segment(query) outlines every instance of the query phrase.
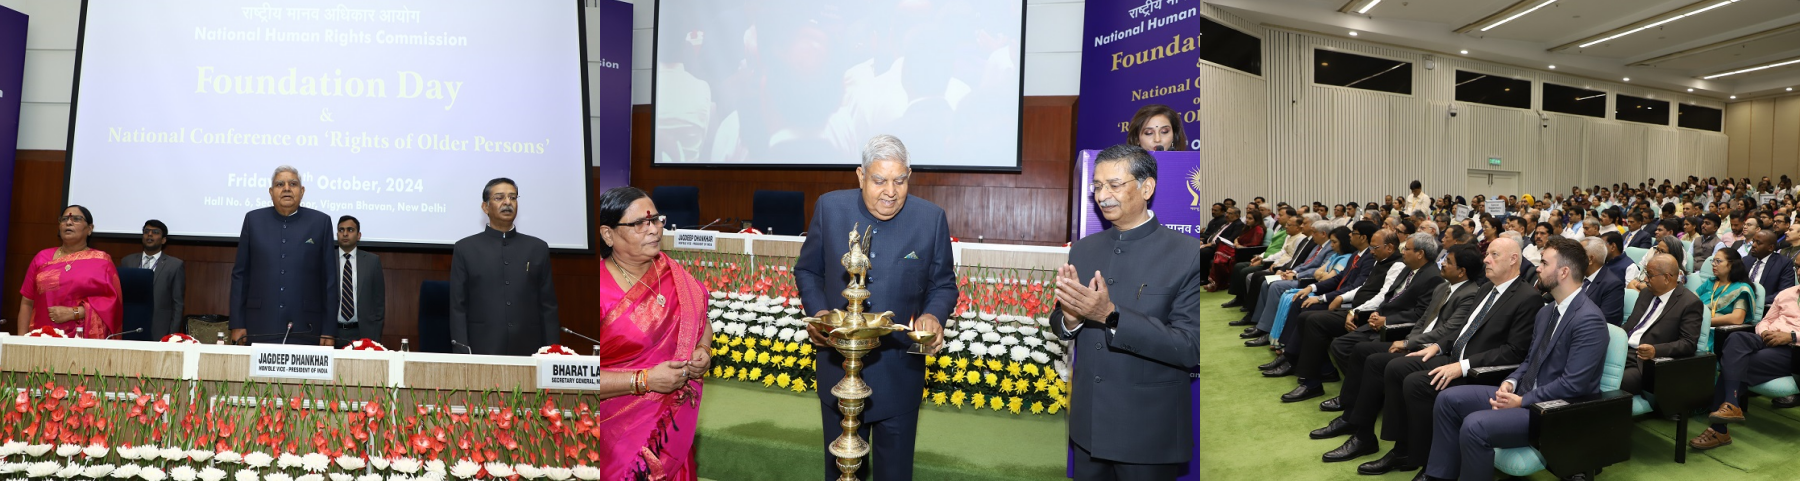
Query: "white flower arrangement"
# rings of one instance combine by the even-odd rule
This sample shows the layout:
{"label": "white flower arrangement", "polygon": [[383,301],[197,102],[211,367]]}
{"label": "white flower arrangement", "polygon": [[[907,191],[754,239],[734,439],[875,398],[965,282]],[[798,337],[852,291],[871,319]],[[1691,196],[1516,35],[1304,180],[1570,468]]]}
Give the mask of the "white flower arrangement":
{"label": "white flower arrangement", "polygon": [[62,465],[53,461],[42,461],[28,465],[25,471],[27,476],[33,478],[41,478],[53,475],[61,469]]}
{"label": "white flower arrangement", "polygon": [[989,331],[982,334],[982,338],[983,342],[991,344],[1001,341],[1002,336],[1000,333],[996,332]]}
{"label": "white flower arrangement", "polygon": [[598,479],[600,474],[598,468],[582,465],[578,465],[572,469],[573,475],[578,479],[585,481],[594,481]]}
{"label": "white flower arrangement", "polygon": [[390,460],[393,470],[410,475],[419,472],[422,466],[418,460],[406,457],[402,457]]}
{"label": "white flower arrangement", "polygon": [[182,461],[186,459],[187,451],[176,447],[170,447],[159,450],[159,454],[163,459],[171,461]]}
{"label": "white flower arrangement", "polygon": [[572,477],[572,470],[568,468],[558,467],[545,467],[544,472],[545,476],[554,481],[566,481]]}
{"label": "white flower arrangement", "polygon": [[145,481],[162,481],[167,479],[167,474],[160,468],[152,466],[141,468],[138,476]]}
{"label": "white flower arrangement", "polygon": [[228,474],[224,471],[210,465],[199,470],[197,477],[199,481],[222,481]]}
{"label": "white flower arrangement", "polygon": [[450,474],[460,479],[468,479],[473,477],[480,472],[482,466],[466,459],[457,462],[454,466],[450,468]]}
{"label": "white flower arrangement", "polygon": [[294,481],[292,477],[286,473],[276,472],[262,476],[265,481]]}
{"label": "white flower arrangement", "polygon": [[234,481],[258,481],[260,478],[254,470],[248,469],[240,469],[233,476]]}
{"label": "white flower arrangement", "polygon": [[275,458],[275,464],[278,468],[285,469],[290,469],[297,468],[302,466],[302,458],[292,453],[286,453],[284,452]]}
{"label": "white flower arrangement", "polygon": [[1016,337],[1012,336],[1005,336],[1000,339],[1000,344],[1007,346],[1017,346],[1020,342]]}
{"label": "white flower arrangement", "polygon": [[525,479],[537,479],[544,476],[544,471],[538,467],[527,464],[519,463],[514,468],[514,472]]}
{"label": "white flower arrangement", "polygon": [[352,471],[362,469],[366,463],[362,458],[353,456],[340,456],[334,460],[337,466],[346,471]]}
{"label": "white flower arrangement", "polygon": [[141,466],[134,464],[125,464],[115,469],[110,473],[111,477],[119,479],[128,479],[136,477],[142,468]]}
{"label": "white flower arrangement", "polygon": [[168,474],[170,478],[176,481],[195,481],[198,477],[198,472],[190,466],[184,465],[179,465],[169,469]]}
{"label": "white flower arrangement", "polygon": [[191,449],[186,452],[188,458],[194,461],[203,463],[214,457],[214,452],[203,449]]}
{"label": "white flower arrangement", "polygon": [[509,478],[515,474],[510,464],[490,462],[484,465],[488,475],[493,478]]}
{"label": "white flower arrangement", "polygon": [[114,470],[114,466],[110,464],[101,464],[89,466],[83,470],[82,476],[92,479],[97,479],[105,477]]}
{"label": "white flower arrangement", "polygon": [[326,477],[331,481],[354,481],[354,476],[349,474],[341,473],[329,473]]}
{"label": "white flower arrangement", "polygon": [[70,464],[65,466],[54,474],[54,476],[64,479],[70,479],[81,474],[83,470],[82,466],[70,463]]}
{"label": "white flower arrangement", "polygon": [[55,446],[48,444],[37,444],[24,447],[24,453],[31,457],[41,457],[52,450]]}
{"label": "white flower arrangement", "polygon": [[108,447],[97,444],[93,444],[81,450],[82,454],[91,459],[100,458],[104,458],[111,451]]}
{"label": "white flower arrangement", "polygon": [[313,452],[300,457],[301,465],[306,471],[315,473],[324,471],[328,469],[332,463],[331,458],[321,453]]}
{"label": "white flower arrangement", "polygon": [[247,454],[243,456],[243,462],[253,468],[268,468],[274,460],[274,457],[262,452],[258,451]]}
{"label": "white flower arrangement", "polygon": [[82,453],[84,447],[74,444],[61,444],[55,449],[56,455],[60,457],[70,457]]}

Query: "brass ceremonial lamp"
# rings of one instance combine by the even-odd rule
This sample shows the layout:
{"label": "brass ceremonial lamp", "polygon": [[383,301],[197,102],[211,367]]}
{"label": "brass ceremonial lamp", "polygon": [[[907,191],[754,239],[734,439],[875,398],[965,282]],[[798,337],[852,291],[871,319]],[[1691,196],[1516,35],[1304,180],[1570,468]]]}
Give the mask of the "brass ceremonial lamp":
{"label": "brass ceremonial lamp", "polygon": [[828,450],[835,456],[841,473],[838,481],[857,481],[856,474],[871,446],[857,434],[866,399],[872,395],[872,390],[860,376],[863,365],[862,358],[880,345],[880,337],[895,331],[908,331],[908,336],[916,342],[929,342],[935,333],[911,331],[908,325],[893,324],[891,311],[878,314],[863,313],[863,304],[871,295],[866,288],[866,276],[871,262],[866,254],[870,237],[868,231],[858,234],[856,225],[849,234],[849,252],[842,257],[842,263],[852,278],[842,294],[848,301],[848,311],[834,309],[822,318],[808,317],[803,320],[829,336],[831,347],[845,357],[843,364],[845,375],[830,391],[838,400],[838,408],[843,415],[841,435],[828,445]]}

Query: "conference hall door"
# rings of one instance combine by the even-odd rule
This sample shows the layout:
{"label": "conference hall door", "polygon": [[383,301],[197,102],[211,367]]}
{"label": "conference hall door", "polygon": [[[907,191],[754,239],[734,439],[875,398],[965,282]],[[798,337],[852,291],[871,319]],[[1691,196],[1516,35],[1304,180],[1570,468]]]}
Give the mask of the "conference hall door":
{"label": "conference hall door", "polygon": [[[1483,195],[1490,199],[1498,195],[1521,195],[1518,172],[1507,172],[1470,170],[1465,191],[1461,195],[1472,200],[1474,195]],[[1480,210],[1481,206],[1472,206],[1470,206]]]}

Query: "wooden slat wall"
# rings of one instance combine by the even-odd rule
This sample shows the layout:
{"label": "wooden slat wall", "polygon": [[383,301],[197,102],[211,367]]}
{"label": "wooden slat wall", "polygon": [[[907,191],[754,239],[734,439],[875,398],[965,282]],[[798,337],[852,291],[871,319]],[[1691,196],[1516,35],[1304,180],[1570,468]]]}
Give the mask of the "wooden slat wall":
{"label": "wooden slat wall", "polygon": [[[981,236],[988,242],[1039,245],[1061,245],[1067,241],[1070,230],[1076,96],[1037,96],[1024,98],[1022,162],[1020,173],[967,173],[917,172],[909,192],[946,209],[952,235],[969,242]],[[753,193],[757,190],[788,190],[805,192],[808,223],[816,197],[831,191],[857,187],[853,170],[781,170],[651,166],[652,110],[650,105],[635,105],[633,111],[632,185],[648,191],[660,185],[683,185],[699,187],[702,223],[717,218],[751,218]]]}
{"label": "wooden slat wall", "polygon": [[1795,176],[1800,170],[1800,95],[1796,95],[1733,103],[1728,105],[1725,112],[1725,132],[1729,135],[1730,168],[1728,175],[1735,177],[1750,177],[1754,179],[1766,175],[1776,179],[1781,175]]}
{"label": "wooden slat wall", "polygon": [[[30,259],[40,250],[58,245],[54,232],[63,197],[65,164],[64,151],[18,151],[14,176],[12,213],[7,250],[2,318],[17,319],[20,283]],[[448,280],[451,253],[446,249],[439,251],[400,251],[368,249],[382,257],[387,295],[386,325],[382,343],[397,350],[401,338],[418,339],[418,294],[421,283],[427,280]],[[187,245],[171,243],[166,252],[185,261],[187,279],[185,309],[188,314],[227,314],[229,310],[230,272],[235,259],[235,245]],[[552,255],[552,264],[559,303],[559,315],[562,325],[589,336],[598,337],[598,259],[592,255]],[[95,239],[92,246],[105,251],[116,259],[142,249],[136,240]],[[140,223],[144,219],[117,219],[104,212],[93,213],[102,223]],[[593,343],[564,334],[563,345],[588,346]],[[26,327],[12,323],[4,328],[22,334]]]}

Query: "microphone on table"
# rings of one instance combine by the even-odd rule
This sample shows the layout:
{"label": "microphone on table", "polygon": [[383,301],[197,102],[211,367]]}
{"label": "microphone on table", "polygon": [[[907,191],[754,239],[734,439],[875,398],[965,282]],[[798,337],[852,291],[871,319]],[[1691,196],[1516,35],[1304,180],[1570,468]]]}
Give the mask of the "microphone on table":
{"label": "microphone on table", "polygon": [[273,333],[275,332],[247,335],[235,342],[239,345],[249,345],[253,339],[260,339],[273,338],[276,336],[281,336],[281,342],[285,344],[294,332],[302,332],[310,330],[310,325],[301,325],[301,331],[295,331],[293,328],[293,323],[289,322],[284,332],[278,333]]}
{"label": "microphone on table", "polygon": [[130,334],[138,333],[144,331],[144,328],[138,328],[129,331],[125,331],[108,335],[103,339],[111,339]]}
{"label": "microphone on table", "polygon": [[[466,350],[467,354],[473,355],[473,348],[454,339],[450,339],[451,343],[456,347],[460,347]],[[455,349],[453,348],[453,354]]]}
{"label": "microphone on table", "polygon": [[705,230],[718,224],[723,221],[723,218],[719,218],[706,225],[694,230]]}
{"label": "microphone on table", "polygon": [[291,321],[286,324],[286,331],[283,336],[281,344],[286,344],[289,337],[292,331],[293,324]]}
{"label": "microphone on table", "polygon": [[570,329],[566,327],[561,327],[562,332],[572,335],[591,342],[597,345],[602,343],[596,339],[584,335]]}

